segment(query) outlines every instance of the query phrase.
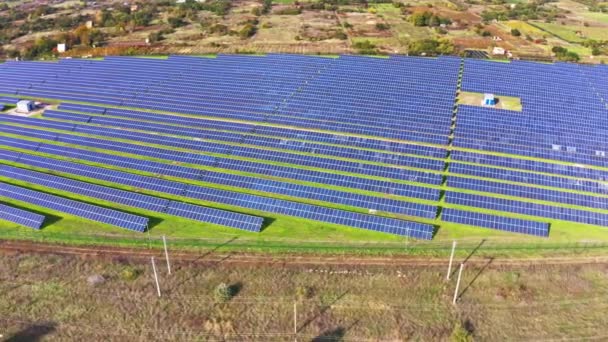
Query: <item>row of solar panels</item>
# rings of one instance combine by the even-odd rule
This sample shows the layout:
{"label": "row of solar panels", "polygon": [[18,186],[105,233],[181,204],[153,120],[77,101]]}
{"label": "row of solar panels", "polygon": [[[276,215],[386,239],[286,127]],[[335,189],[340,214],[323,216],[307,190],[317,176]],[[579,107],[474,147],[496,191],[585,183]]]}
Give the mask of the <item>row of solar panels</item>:
{"label": "row of solar panels", "polygon": [[[299,141],[240,134],[234,133],[211,131],[152,123],[122,119],[93,116],[47,110],[44,114],[45,118],[67,120],[120,128],[181,136],[198,139],[196,141],[171,139],[177,143],[177,147],[202,150],[205,146],[201,140],[211,140],[232,144],[224,146],[225,150],[224,154],[229,154],[231,147],[235,144],[261,146],[276,149],[295,151],[305,153],[323,155],[381,163],[408,166],[419,168],[428,168],[436,170],[441,170],[443,162],[439,161],[374,151],[326,145]],[[11,119],[15,122],[27,124],[32,120]],[[52,122],[40,120],[39,124],[52,126]],[[72,125],[71,130],[79,131],[78,127],[86,127],[80,125],[76,126]],[[63,128],[71,129],[66,123]],[[209,146],[218,146],[216,143]]]}
{"label": "row of solar panels", "polygon": [[[0,176],[7,177],[47,187],[80,194],[133,207],[137,207],[152,211],[161,211],[173,201],[166,200],[149,196],[92,184],[6,165],[0,165]],[[138,231],[142,231],[146,228],[147,220],[136,216],[86,204],[6,184],[0,183],[0,189],[6,190],[3,195],[8,197],[86,218]],[[451,208],[444,208],[441,219],[445,222],[452,222],[512,232],[542,236],[548,236],[548,224],[538,222],[470,212]],[[45,217],[36,214],[32,214],[8,207],[0,206],[0,218],[38,229],[42,223]],[[196,206],[182,203],[173,209],[165,210],[168,214],[197,219],[208,216],[213,216],[221,211],[214,210],[214,212],[202,211]],[[49,167],[53,162],[45,158],[32,156],[19,158],[17,153],[5,151],[6,156],[13,155],[20,163],[27,162],[28,158],[41,163],[31,163],[39,167]],[[256,228],[259,218],[231,213],[231,218],[238,221],[238,229],[254,222]],[[73,165],[69,170],[76,170],[77,166],[73,163],[56,161],[59,167],[55,171],[67,172],[61,166]],[[429,238],[417,230],[408,235],[418,238]],[[225,215],[219,219],[227,220]],[[94,167],[81,166],[90,169]],[[247,222],[239,221],[244,218]],[[386,231],[391,233],[395,231]]]}
{"label": "row of solar panels", "polygon": [[[14,161],[31,166],[43,168],[115,183],[127,186],[193,199],[274,213],[361,228],[420,238],[431,239],[433,231],[433,226],[383,217],[362,214],[300,203],[217,189],[171,181],[158,178],[138,175],[52,159],[7,151],[3,151],[0,157],[10,161]],[[111,164],[111,160],[103,159],[97,156],[92,152],[62,147],[46,146],[37,143],[40,147],[32,149],[38,152],[53,154],[76,159],[83,159],[100,163]],[[117,166],[137,168],[142,162],[135,159],[132,165],[118,164]],[[15,146],[20,148],[27,147],[27,142]]]}
{"label": "row of solar panels", "polygon": [[[344,135],[338,135],[311,131],[297,130],[279,127],[211,120],[200,118],[186,117],[122,109],[100,107],[87,105],[62,103],[58,109],[65,111],[72,111],[102,115],[107,115],[134,120],[141,120],[158,123],[185,126],[191,129],[197,129],[205,131],[218,130],[240,133],[263,135],[272,137],[312,141],[330,144],[350,146],[394,152],[427,156],[441,158],[445,157],[445,149],[390,141]],[[44,113],[57,113],[56,111],[48,110]]]}
{"label": "row of solar panels", "polygon": [[[161,159],[204,166],[218,167],[218,162],[235,165],[234,159],[210,156],[191,152],[185,152],[162,148],[141,145],[142,142],[162,144],[168,140],[153,134],[143,137],[136,133],[122,130],[116,130],[110,132],[95,130],[94,135],[132,140],[139,143],[130,143],[63,133],[57,133],[34,129],[0,124],[0,132],[26,136],[42,139],[111,150]],[[231,156],[235,156],[256,159],[262,159],[277,162],[365,175],[433,184],[441,184],[441,174],[369,164],[358,163],[354,162],[296,155],[292,158],[287,154],[274,151],[266,151],[262,156],[247,149],[236,145],[230,153]],[[84,133],[89,131],[80,129],[79,132]],[[34,124],[34,119],[27,119]]]}
{"label": "row of solar panels", "polygon": [[[27,164],[29,162],[31,166],[35,166],[54,169],[55,170],[65,172],[78,172],[79,175],[91,177],[91,174],[82,174],[83,165],[71,165],[63,169],[59,169],[59,164],[67,163],[69,162],[59,162],[55,160],[25,155],[22,155],[18,162]],[[101,160],[92,158],[96,154],[100,154],[95,152],[89,152],[80,150],[77,154],[59,154],[67,157],[78,158],[89,158],[86,160],[108,163],[108,159],[103,159]],[[51,149],[40,148],[38,151],[48,153],[59,153],[65,150],[73,152],[78,150],[62,147],[55,147]],[[149,179],[148,188],[158,191],[157,185],[153,185],[160,182],[158,179]],[[104,180],[117,181],[128,179],[128,175],[125,174],[118,177],[119,178],[108,179],[106,175]],[[180,186],[173,186],[178,190],[171,193],[180,193],[184,192],[185,183]],[[104,173],[104,170],[96,170],[95,175],[97,177]],[[115,164],[118,166],[125,166],[124,160],[120,163]],[[147,188],[141,184],[137,184],[137,188]],[[133,167],[133,164],[138,161],[133,160],[129,167]],[[424,216],[432,219],[433,215]],[[105,158],[110,158],[112,157],[106,154]],[[16,145],[19,147],[25,147],[22,145]],[[119,172],[112,171],[112,174]],[[238,186],[243,186],[241,182]],[[109,171],[105,170],[105,174]],[[432,207],[428,206],[430,210]],[[167,181],[163,181],[165,184]]]}

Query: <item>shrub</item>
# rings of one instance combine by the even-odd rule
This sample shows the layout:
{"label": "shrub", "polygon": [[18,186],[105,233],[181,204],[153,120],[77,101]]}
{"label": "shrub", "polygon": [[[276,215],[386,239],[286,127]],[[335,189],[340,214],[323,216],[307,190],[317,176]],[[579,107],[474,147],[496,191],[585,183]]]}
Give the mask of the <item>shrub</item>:
{"label": "shrub", "polygon": [[516,36],[514,37],[518,37],[521,36],[521,32],[517,29],[512,29],[511,31],[511,35]]}
{"label": "shrub", "polygon": [[221,283],[215,288],[214,293],[214,297],[217,302],[225,302],[229,301],[232,297],[232,295],[230,287],[225,283]]}
{"label": "shrub", "polygon": [[135,268],[131,267],[127,267],[121,271],[120,276],[121,279],[127,281],[132,281],[138,278],[141,273],[141,271]]}
{"label": "shrub", "polygon": [[377,27],[375,28],[382,31],[387,30],[390,28],[389,25],[388,25],[384,23],[376,23],[375,27]]}

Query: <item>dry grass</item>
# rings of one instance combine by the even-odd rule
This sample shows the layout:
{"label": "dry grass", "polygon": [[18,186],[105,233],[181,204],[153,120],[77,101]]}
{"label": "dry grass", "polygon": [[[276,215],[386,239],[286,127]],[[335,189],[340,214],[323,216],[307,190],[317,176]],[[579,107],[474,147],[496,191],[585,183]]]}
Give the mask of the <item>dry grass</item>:
{"label": "dry grass", "polygon": [[[308,267],[255,265],[227,267],[221,264],[175,265],[172,277],[166,274],[163,263],[159,263],[163,298],[156,298],[150,267],[146,264],[133,264],[125,260],[84,260],[70,257],[21,255],[1,258],[0,330],[7,337],[39,331],[50,340],[64,341],[89,340],[121,341],[126,340],[204,340],[208,339],[274,341],[293,340],[293,304],[298,301],[298,338],[303,341],[321,337],[328,339],[415,340],[448,340],[456,329],[478,340],[532,340],[542,338],[578,338],[604,334],[608,319],[604,313],[608,289],[608,265],[507,268],[493,267],[490,260],[486,266],[467,267],[463,275],[460,304],[455,308],[450,304],[455,281],[445,283],[445,268],[366,267],[348,266],[331,268],[312,265]],[[215,303],[213,292],[219,283],[230,284],[234,297],[226,303]],[[103,284],[92,288],[85,279],[92,274],[102,274],[108,280]]]}

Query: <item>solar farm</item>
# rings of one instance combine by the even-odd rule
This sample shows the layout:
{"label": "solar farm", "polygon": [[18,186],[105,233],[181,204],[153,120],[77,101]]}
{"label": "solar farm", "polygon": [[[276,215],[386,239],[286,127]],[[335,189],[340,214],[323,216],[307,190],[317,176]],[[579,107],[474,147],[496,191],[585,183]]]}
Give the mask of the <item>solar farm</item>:
{"label": "solar farm", "polygon": [[[608,104],[608,67],[524,62],[501,63],[453,57],[426,58],[341,56],[337,58],[273,54],[263,56],[219,55],[215,58],[173,56],[163,59],[108,57],[102,60],[67,59],[56,62],[10,62],[0,65],[0,102],[10,106],[25,98],[49,104],[41,113],[29,116],[0,113],[0,228],[78,233],[139,234],[146,232],[201,237],[236,235],[318,240],[333,239],[367,241],[409,238],[421,240],[491,236],[531,239],[580,239],[604,237],[608,223]],[[458,93],[467,92],[520,98],[521,110],[458,104]]]}

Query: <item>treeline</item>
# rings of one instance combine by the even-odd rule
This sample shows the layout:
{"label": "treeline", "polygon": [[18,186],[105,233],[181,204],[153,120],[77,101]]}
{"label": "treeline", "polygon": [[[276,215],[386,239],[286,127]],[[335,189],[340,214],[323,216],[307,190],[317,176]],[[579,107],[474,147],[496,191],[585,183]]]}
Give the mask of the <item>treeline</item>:
{"label": "treeline", "polygon": [[484,22],[489,22],[493,20],[505,21],[508,20],[540,20],[542,19],[548,22],[554,21],[558,17],[563,14],[562,11],[555,7],[548,7],[543,5],[548,1],[535,1],[528,3],[519,3],[512,7],[509,4],[495,9],[485,10],[480,14]]}

